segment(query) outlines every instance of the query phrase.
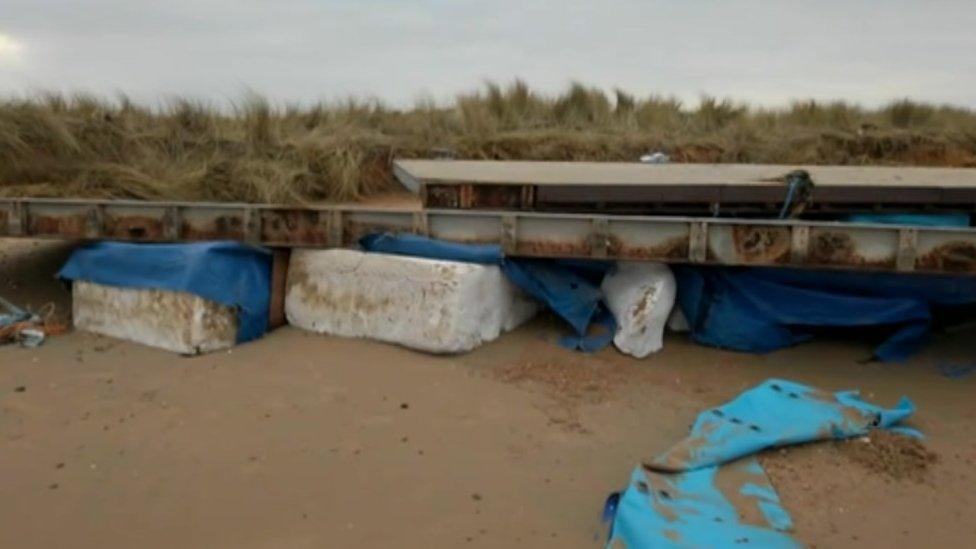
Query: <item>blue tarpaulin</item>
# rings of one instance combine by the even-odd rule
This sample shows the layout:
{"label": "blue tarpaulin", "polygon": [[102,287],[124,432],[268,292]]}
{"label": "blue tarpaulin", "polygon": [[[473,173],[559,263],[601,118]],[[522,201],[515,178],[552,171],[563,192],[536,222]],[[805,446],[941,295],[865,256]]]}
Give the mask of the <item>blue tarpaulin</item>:
{"label": "blue tarpaulin", "polygon": [[678,288],[677,303],[688,320],[693,338],[696,342],[726,349],[764,353],[812,339],[815,329],[829,327],[886,327],[891,335],[875,350],[875,356],[884,361],[901,361],[916,351],[928,337],[934,310],[956,308],[976,304],[976,279],[969,277],[926,276],[875,273],[832,272],[786,269],[673,266]]}
{"label": "blue tarpaulin", "polygon": [[[765,353],[809,340],[819,328],[880,327],[889,331],[888,338],[875,349],[875,356],[884,361],[901,361],[917,350],[929,335],[934,311],[976,305],[976,279],[969,277],[930,276],[764,268],[706,267],[673,265],[678,288],[677,303],[689,322],[693,339],[701,344],[740,351]],[[499,265],[511,281],[547,305],[573,327],[574,335],[561,341],[565,346],[593,351],[608,345],[616,329],[616,322],[602,302],[601,281],[612,264],[607,262],[548,259],[506,258],[498,245],[454,244],[411,234],[383,234],[364,236],[360,245],[368,251]]]}
{"label": "blue tarpaulin", "polygon": [[440,240],[412,234],[373,233],[361,238],[359,243],[363,250],[392,254],[484,264],[500,264],[504,257],[500,246],[492,244],[462,244]]}
{"label": "blue tarpaulin", "polygon": [[267,331],[269,311],[272,255],[266,250],[233,242],[214,242],[183,244],[143,244],[99,242],[76,249],[59,273],[59,277],[68,280],[81,280],[105,285],[138,289],[155,289],[188,292],[236,309],[238,321],[237,342],[243,342],[259,338]]}
{"label": "blue tarpaulin", "polygon": [[851,223],[866,224],[883,224],[932,227],[970,227],[970,215],[965,213],[949,213],[927,214],[905,213],[860,213],[847,216],[844,220]]}
{"label": "blue tarpaulin", "polygon": [[898,430],[915,436],[919,433],[900,425],[915,412],[915,405],[905,397],[893,408],[885,409],[863,401],[855,390],[830,393],[787,380],[768,380],[726,404],[699,414],[688,438],[651,462],[635,469],[625,493],[611,499],[609,548],[619,541],[627,548],[689,547],[715,548],[734,547],[795,547],[799,545],[786,532],[792,529],[792,522],[755,455],[762,450],[788,445],[861,436],[876,428]]}
{"label": "blue tarpaulin", "polygon": [[365,251],[447,260],[499,265],[507,278],[524,291],[545,304],[573,328],[575,335],[562,338],[561,342],[564,346],[589,351],[599,350],[609,344],[616,330],[615,320],[603,304],[600,283],[605,273],[612,266],[610,262],[511,258],[506,258],[499,245],[458,244],[410,234],[377,233],[365,236],[359,242]]}

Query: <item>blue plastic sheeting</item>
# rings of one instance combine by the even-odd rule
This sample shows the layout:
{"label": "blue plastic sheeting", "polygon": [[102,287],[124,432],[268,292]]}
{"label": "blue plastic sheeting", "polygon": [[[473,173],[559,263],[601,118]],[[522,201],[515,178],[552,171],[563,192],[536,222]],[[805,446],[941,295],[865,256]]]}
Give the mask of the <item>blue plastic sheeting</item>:
{"label": "blue plastic sheeting", "polygon": [[900,425],[916,411],[913,403],[905,397],[893,408],[885,409],[863,401],[855,390],[830,393],[785,380],[769,380],[719,407],[702,412],[693,426],[690,436],[650,463],[636,469],[626,490],[616,503],[608,547],[619,541],[629,548],[658,547],[700,547],[714,548],[751,546],[756,547],[795,547],[799,545],[786,533],[792,529],[792,521],[755,456],[759,451],[780,446],[861,436],[875,428],[898,429],[909,434],[917,433]]}
{"label": "blue plastic sheeting", "polygon": [[712,549],[749,547],[764,548],[791,548],[800,546],[786,531],[792,528],[789,518],[757,460],[750,458],[725,467],[712,467],[681,475],[663,475],[639,467],[633,471],[629,486],[620,499],[607,548],[625,547],[629,549],[658,548],[693,548]]}
{"label": "blue plastic sheeting", "polygon": [[237,342],[255,340],[267,331],[270,301],[272,256],[267,250],[232,242],[214,242],[183,244],[144,244],[99,242],[76,249],[57,276],[69,280],[81,280],[105,285],[138,289],[153,289],[188,292],[224,305],[236,308],[238,323]]}
{"label": "blue plastic sheeting", "polygon": [[[957,363],[941,362],[937,364],[937,368],[940,373],[946,377],[953,380],[959,380],[967,377],[976,372],[976,362],[966,363]],[[0,326],[2,326],[2,320],[0,320]]]}
{"label": "blue plastic sheeting", "polygon": [[885,409],[861,400],[858,391],[845,391],[830,393],[792,382],[773,379],[743,393],[733,401],[699,415],[689,437],[654,460],[650,465],[654,470],[675,472],[688,471],[721,464],[770,448],[828,439],[839,439],[862,435],[872,428],[887,428],[902,422],[915,412],[915,406],[908,398],[902,398],[894,408]]}
{"label": "blue plastic sheeting", "polygon": [[361,237],[359,244],[366,251],[378,252],[392,254],[484,264],[500,264],[505,258],[500,246],[492,244],[462,244],[439,240],[412,234],[375,233]]}
{"label": "blue plastic sheeting", "polygon": [[852,223],[867,224],[886,224],[912,226],[939,227],[967,227],[971,224],[969,214],[961,213],[923,214],[898,213],[879,214],[863,213],[861,214],[852,214],[846,217],[845,221]]}
{"label": "blue plastic sheeting", "polygon": [[410,234],[377,233],[365,236],[360,241],[361,247],[366,251],[436,259],[499,265],[507,278],[524,291],[544,303],[574,329],[574,335],[562,338],[560,342],[563,346],[586,351],[594,351],[607,347],[616,331],[616,321],[603,304],[600,283],[612,264],[608,262],[506,258],[498,245],[458,244]]}
{"label": "blue plastic sheeting", "polygon": [[14,324],[31,320],[35,315],[21,309],[0,296],[0,329]]}
{"label": "blue plastic sheeting", "polygon": [[734,350],[764,353],[812,339],[815,328],[883,326],[890,329],[891,334],[873,353],[882,361],[901,361],[914,353],[927,339],[935,308],[962,307],[976,303],[976,278],[795,270],[791,269],[673,266],[678,288],[677,303],[688,320],[693,339],[702,344]]}
{"label": "blue plastic sheeting", "polygon": [[590,352],[598,351],[609,345],[616,331],[616,320],[602,302],[600,283],[610,265],[603,262],[587,262],[559,260],[506,258],[501,264],[502,271],[514,284],[546,305],[573,327],[574,335],[561,337],[560,343],[563,347]]}

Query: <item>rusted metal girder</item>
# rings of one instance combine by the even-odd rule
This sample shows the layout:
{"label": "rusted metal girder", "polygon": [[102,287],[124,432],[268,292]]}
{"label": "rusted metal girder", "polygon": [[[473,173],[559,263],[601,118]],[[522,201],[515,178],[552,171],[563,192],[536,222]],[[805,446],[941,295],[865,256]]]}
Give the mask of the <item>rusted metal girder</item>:
{"label": "rusted metal girder", "polygon": [[142,242],[234,240],[275,247],[342,247],[354,245],[361,236],[378,231],[413,233],[461,243],[488,243],[501,245],[506,254],[517,256],[651,260],[679,263],[763,266],[783,266],[976,275],[976,228],[940,228],[796,221],[634,216],[497,211],[392,209],[348,206],[288,206],[241,204],[39,199],[0,199],[0,236],[89,240],[106,239]]}

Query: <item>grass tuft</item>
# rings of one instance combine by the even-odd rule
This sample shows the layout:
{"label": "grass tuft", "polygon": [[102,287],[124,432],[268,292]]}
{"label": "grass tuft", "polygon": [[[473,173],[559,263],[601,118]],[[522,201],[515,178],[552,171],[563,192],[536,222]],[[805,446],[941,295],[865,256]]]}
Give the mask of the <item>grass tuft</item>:
{"label": "grass tuft", "polygon": [[609,96],[601,89],[575,82],[556,96],[540,94],[519,79],[507,85],[488,82],[480,89],[458,96],[450,106],[420,99],[413,108],[398,110],[371,99],[354,99],[308,106],[275,104],[250,91],[229,108],[178,97],[156,108],[141,106],[122,94],[111,100],[88,95],[38,94],[31,99],[0,98],[0,196],[55,196],[294,203],[357,200],[395,187],[389,165],[393,157],[440,157],[447,151],[457,158],[559,160],[632,161],[648,151],[663,150],[678,162],[722,162],[976,166],[976,113],[965,109],[900,100],[874,110],[843,102],[798,101],[783,109],[764,109],[706,95],[694,107],[664,96],[641,97],[616,88]]}

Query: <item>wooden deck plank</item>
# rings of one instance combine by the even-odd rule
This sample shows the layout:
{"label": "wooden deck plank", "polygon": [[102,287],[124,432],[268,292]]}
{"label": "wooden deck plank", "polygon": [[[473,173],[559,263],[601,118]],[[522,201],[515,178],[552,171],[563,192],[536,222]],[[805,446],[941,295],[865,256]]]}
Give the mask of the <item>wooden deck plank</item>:
{"label": "wooden deck plank", "polygon": [[662,185],[705,186],[781,186],[786,174],[794,170],[806,170],[818,187],[916,187],[954,189],[976,189],[976,168],[784,165],[740,164],[661,164],[574,162],[411,160],[397,160],[396,167],[423,183],[456,184],[483,183],[525,185],[621,185],[649,186]]}

